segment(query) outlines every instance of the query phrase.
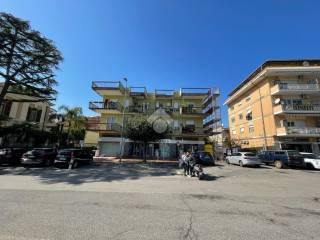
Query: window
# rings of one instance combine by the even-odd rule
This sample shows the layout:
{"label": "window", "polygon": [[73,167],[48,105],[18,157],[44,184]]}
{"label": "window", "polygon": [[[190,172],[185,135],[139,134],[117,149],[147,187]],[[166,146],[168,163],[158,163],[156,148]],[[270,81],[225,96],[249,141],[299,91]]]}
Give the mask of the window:
{"label": "window", "polygon": [[235,118],[233,117],[231,117],[231,123],[234,123],[235,122]]}
{"label": "window", "polygon": [[242,120],[243,118],[243,114],[241,112],[239,115],[239,120]]}
{"label": "window", "polygon": [[295,122],[292,121],[290,122],[291,121],[287,122],[287,127],[294,127],[295,126]]}
{"label": "window", "polygon": [[195,121],[193,120],[186,120],[186,125],[195,125]]}
{"label": "window", "polygon": [[252,110],[248,110],[247,114],[246,115],[246,120],[250,121],[251,119],[252,121]]}
{"label": "window", "polygon": [[11,109],[12,103],[11,101],[4,101],[2,105],[1,107],[0,105],[0,115],[3,115],[8,117],[10,113]]}
{"label": "window", "polygon": [[173,128],[175,129],[179,129],[179,121],[178,120],[174,120],[173,123]]}
{"label": "window", "polygon": [[236,135],[236,130],[232,130],[232,134],[235,135]]}
{"label": "window", "polygon": [[179,103],[178,102],[174,102],[174,109],[178,109],[179,107]]}
{"label": "window", "polygon": [[252,126],[249,126],[249,133],[255,132],[254,131],[254,126],[250,125]]}
{"label": "window", "polygon": [[244,127],[241,127],[240,129],[240,133],[243,133],[244,131]]}
{"label": "window", "polygon": [[33,122],[40,122],[41,114],[42,114],[42,110],[39,110],[36,108],[29,107],[26,119],[26,121]]}

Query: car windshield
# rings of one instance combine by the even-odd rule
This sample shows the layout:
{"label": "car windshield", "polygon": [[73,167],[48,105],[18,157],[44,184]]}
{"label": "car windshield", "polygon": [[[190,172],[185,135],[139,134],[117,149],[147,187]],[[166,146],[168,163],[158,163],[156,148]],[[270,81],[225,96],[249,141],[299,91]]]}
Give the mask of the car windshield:
{"label": "car windshield", "polygon": [[65,151],[59,151],[58,155],[59,153],[59,155],[68,156],[71,154],[71,151],[67,151],[63,150]]}
{"label": "car windshield", "polygon": [[257,155],[254,153],[245,153],[244,156],[252,156],[253,157]]}

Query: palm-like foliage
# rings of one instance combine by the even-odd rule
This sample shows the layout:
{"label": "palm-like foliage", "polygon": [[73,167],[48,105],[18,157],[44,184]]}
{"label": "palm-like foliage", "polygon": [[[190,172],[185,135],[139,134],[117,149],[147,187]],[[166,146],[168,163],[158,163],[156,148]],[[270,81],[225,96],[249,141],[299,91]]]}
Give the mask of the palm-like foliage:
{"label": "palm-like foliage", "polygon": [[87,124],[87,119],[83,114],[82,109],[81,107],[77,107],[71,108],[67,106],[63,105],[59,107],[59,111],[60,111],[62,115],[64,120],[63,121],[64,126],[67,130],[67,138],[68,138],[67,142],[69,145],[71,140],[74,142],[78,142],[84,138],[86,126]]}

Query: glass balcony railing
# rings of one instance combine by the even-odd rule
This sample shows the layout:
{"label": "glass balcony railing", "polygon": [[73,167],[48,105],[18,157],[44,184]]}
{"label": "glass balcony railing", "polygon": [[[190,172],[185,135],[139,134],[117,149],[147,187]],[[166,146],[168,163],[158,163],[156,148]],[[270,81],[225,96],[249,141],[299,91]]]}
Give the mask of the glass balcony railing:
{"label": "glass balcony railing", "polygon": [[122,109],[122,105],[120,103],[116,102],[89,102],[89,109],[94,110],[101,109],[112,110],[116,110],[121,111]]}
{"label": "glass balcony railing", "polygon": [[122,128],[122,126],[120,124],[116,123],[97,123],[93,124],[89,124],[88,123],[87,130],[94,131],[104,131],[115,132],[120,133]]}

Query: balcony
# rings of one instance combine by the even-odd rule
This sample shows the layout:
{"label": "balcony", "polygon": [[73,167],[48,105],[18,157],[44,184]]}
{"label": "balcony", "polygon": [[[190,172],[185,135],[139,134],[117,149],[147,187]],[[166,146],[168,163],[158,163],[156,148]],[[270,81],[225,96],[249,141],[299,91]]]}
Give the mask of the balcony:
{"label": "balcony", "polygon": [[320,105],[310,104],[281,104],[274,107],[274,113],[275,115],[284,114],[307,114],[310,116],[315,115],[319,115],[320,113]]}
{"label": "balcony", "polygon": [[201,111],[204,113],[211,113],[217,109],[220,107],[217,105],[212,104],[214,103],[210,103]]}
{"label": "balcony", "polygon": [[198,136],[196,137],[203,136],[208,136],[208,135],[202,127],[197,127],[193,125],[185,125],[187,126],[183,126],[180,128],[174,129],[174,135],[194,136]]}
{"label": "balcony", "polygon": [[156,98],[170,98],[174,96],[175,92],[174,90],[158,89],[157,90],[156,88],[155,93]]}
{"label": "balcony", "polygon": [[137,97],[146,98],[147,96],[147,91],[145,87],[131,87],[130,90],[130,96],[133,97]]}
{"label": "balcony", "polygon": [[92,83],[92,89],[102,96],[107,95],[121,95],[124,93],[125,89],[120,81],[95,81],[93,82]]}
{"label": "balcony", "polygon": [[210,94],[210,88],[181,88],[180,91],[180,96],[183,97],[195,99],[202,99],[206,97]]}
{"label": "balcony", "polygon": [[87,130],[92,131],[96,131],[110,133],[114,133],[116,134],[121,132],[122,126],[120,124],[116,123],[98,123],[96,124],[90,124],[87,126]]}
{"label": "balcony", "polygon": [[97,112],[101,113],[103,112],[118,113],[122,111],[122,107],[120,103],[116,102],[89,102],[89,109],[90,109]]}
{"label": "balcony", "polygon": [[320,128],[314,127],[281,127],[277,128],[277,136],[284,136],[301,137],[320,137]]}
{"label": "balcony", "polygon": [[191,107],[182,107],[180,108],[180,112],[181,114],[192,115],[203,115],[202,108],[203,107],[193,107],[189,106]]}
{"label": "balcony", "polygon": [[320,95],[320,89],[319,84],[302,84],[280,83],[271,87],[271,95],[277,95],[281,94],[282,95],[301,94],[307,94]]}
{"label": "balcony", "polygon": [[220,90],[217,88],[211,88],[207,97],[205,99],[204,97],[203,104],[204,104],[211,100],[212,100],[212,98],[216,99],[217,98],[220,96]]}

